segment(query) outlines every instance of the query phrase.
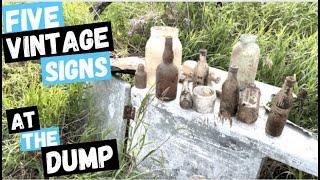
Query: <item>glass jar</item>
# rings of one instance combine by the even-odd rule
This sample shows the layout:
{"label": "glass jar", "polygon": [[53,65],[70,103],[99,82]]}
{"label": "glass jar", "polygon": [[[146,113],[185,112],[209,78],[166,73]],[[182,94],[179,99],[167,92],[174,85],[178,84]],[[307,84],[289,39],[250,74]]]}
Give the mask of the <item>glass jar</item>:
{"label": "glass jar", "polygon": [[155,26],[151,28],[151,35],[146,44],[145,53],[145,66],[147,74],[147,87],[151,87],[151,86],[155,85],[156,77],[156,71],[157,67],[161,62],[162,64],[162,56],[164,51],[165,43],[165,37],[169,36],[172,37],[172,44],[174,55],[173,63],[180,71],[180,67],[182,62],[182,45],[178,37],[179,30],[177,28],[165,26]]}
{"label": "glass jar", "polygon": [[238,73],[237,77],[239,84],[241,90],[247,87],[250,83],[254,83],[259,63],[260,49],[257,43],[257,36],[250,34],[245,34],[241,35],[239,40],[234,46],[232,52],[230,66],[235,65],[237,65],[239,69],[238,68]]}

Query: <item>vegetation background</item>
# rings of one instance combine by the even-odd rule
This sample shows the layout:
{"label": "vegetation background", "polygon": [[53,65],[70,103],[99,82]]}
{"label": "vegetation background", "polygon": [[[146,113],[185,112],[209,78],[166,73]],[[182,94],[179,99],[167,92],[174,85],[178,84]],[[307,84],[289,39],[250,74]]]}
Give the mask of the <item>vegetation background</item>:
{"label": "vegetation background", "polygon": [[[297,84],[293,90],[298,96],[289,118],[293,122],[313,132],[318,134],[318,41],[318,3],[187,3],[112,3],[94,20],[95,12],[89,12],[89,8],[96,3],[90,2],[63,2],[64,17],[66,26],[111,20],[114,39],[115,51],[111,54],[115,57],[130,56],[135,55],[144,56],[144,48],[150,33],[150,27],[156,25],[167,25],[179,27],[180,37],[183,47],[183,60],[192,59],[197,60],[199,48],[206,48],[208,52],[208,61],[211,66],[222,69],[227,70],[233,45],[237,42],[240,35],[244,33],[256,34],[261,51],[260,61],[257,80],[277,86],[281,86],[286,76],[296,74]],[[2,178],[43,178],[42,166],[39,152],[22,153],[20,149],[20,134],[8,135],[5,109],[35,105],[38,105],[41,127],[57,126],[61,129],[62,144],[102,139],[101,134],[97,134],[96,129],[92,122],[100,117],[95,117],[95,110],[87,90],[90,84],[82,83],[63,85],[58,85],[46,87],[41,84],[40,66],[38,61],[6,64],[2,58],[2,131],[2,150]],[[261,178],[310,178],[309,175],[277,163],[271,162],[268,172]],[[122,161],[120,170],[115,172],[106,172],[68,176],[63,178],[83,178],[83,179],[104,177],[123,178],[134,178],[139,177],[139,172],[132,171],[128,172],[126,163]],[[1,3],[7,5],[13,3]]]}

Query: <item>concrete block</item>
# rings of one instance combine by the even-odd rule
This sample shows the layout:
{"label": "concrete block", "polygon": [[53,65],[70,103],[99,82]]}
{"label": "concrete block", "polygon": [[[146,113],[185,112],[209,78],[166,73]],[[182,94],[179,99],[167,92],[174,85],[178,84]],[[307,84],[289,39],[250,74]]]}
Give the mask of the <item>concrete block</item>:
{"label": "concrete block", "polygon": [[[142,169],[154,171],[159,177],[184,179],[195,175],[199,175],[209,178],[222,178],[227,179],[242,178],[257,178],[263,158],[269,157],[316,176],[318,175],[318,142],[317,138],[304,130],[296,126],[292,126],[290,122],[286,125],[282,135],[277,138],[272,137],[265,134],[265,127],[267,115],[263,107],[270,99],[272,94],[277,93],[280,88],[259,82],[255,83],[261,90],[261,97],[259,115],[258,120],[252,124],[245,124],[233,118],[231,127],[228,122],[223,122],[218,118],[219,100],[218,98],[215,104],[214,113],[202,114],[198,113],[193,110],[185,110],[180,107],[178,99],[170,102],[162,102],[155,98],[148,107],[144,120],[146,124],[149,124],[147,132],[147,142],[152,142],[152,145],[145,147],[140,155],[140,159],[149,152],[159,147],[159,150],[155,152],[155,157],[160,159],[160,164],[150,158],[145,160],[141,166]],[[133,87],[131,92],[132,100],[132,104],[139,107],[139,103],[147,91],[142,91]],[[219,84],[215,85],[215,89],[221,89],[222,84],[226,78],[227,72],[212,68],[216,75],[220,76],[221,80]],[[181,90],[181,83],[178,87],[178,98]]]}
{"label": "concrete block", "polygon": [[[170,178],[183,179],[194,177],[233,179],[249,179],[257,177],[264,158],[268,157],[284,163],[318,177],[318,140],[316,136],[288,121],[280,137],[272,137],[265,134],[265,127],[267,115],[263,107],[270,99],[272,94],[279,92],[280,88],[259,82],[255,83],[261,91],[260,107],[258,120],[252,124],[245,124],[233,118],[231,126],[229,122],[223,122],[218,118],[219,98],[215,101],[214,113],[200,114],[193,110],[182,109],[179,105],[179,98],[181,90],[181,84],[178,85],[178,94],[176,100],[169,102],[162,102],[155,98],[151,101],[146,102],[146,111],[143,117],[138,111],[142,101],[147,94],[154,94],[154,90],[131,88],[129,84],[117,78],[112,78],[111,80],[94,82],[95,101],[104,119],[100,124],[101,131],[112,130],[108,138],[116,138],[119,143],[123,142],[125,123],[122,118],[124,104],[132,103],[137,109],[136,118],[132,123],[129,136],[132,140],[129,145],[131,152],[136,158],[137,163],[144,159],[139,165],[141,171],[151,173],[159,178]],[[227,76],[227,72],[213,68],[209,69],[222,79],[219,84],[211,85],[217,90],[221,90],[221,86]],[[155,152],[149,158],[143,158],[151,152]],[[138,152],[142,146],[142,151]]]}
{"label": "concrete block", "polygon": [[121,148],[124,139],[125,131],[125,122],[123,119],[123,114],[124,106],[130,103],[131,98],[130,97],[130,92],[131,88],[130,84],[116,77],[112,77],[110,80],[102,81],[98,81],[94,83],[92,89],[94,101],[97,108],[99,118],[103,121],[97,122],[97,126],[101,129],[101,132],[106,133],[106,139],[112,139],[117,138],[118,148]]}

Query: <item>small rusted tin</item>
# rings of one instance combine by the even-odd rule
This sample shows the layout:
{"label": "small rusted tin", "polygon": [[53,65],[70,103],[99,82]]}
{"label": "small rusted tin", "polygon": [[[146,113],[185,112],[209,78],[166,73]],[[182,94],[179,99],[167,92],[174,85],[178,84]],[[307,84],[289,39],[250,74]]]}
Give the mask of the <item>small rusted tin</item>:
{"label": "small rusted tin", "polygon": [[248,124],[254,123],[258,118],[259,110],[260,98],[261,94],[260,89],[255,86],[255,84],[251,83],[244,89],[245,90],[240,91],[239,100],[239,104],[238,108],[237,119]]}
{"label": "small rusted tin", "polygon": [[138,67],[138,68],[135,73],[135,86],[139,89],[144,89],[146,88],[147,76],[146,72],[145,71],[144,66],[143,64],[139,64]]}

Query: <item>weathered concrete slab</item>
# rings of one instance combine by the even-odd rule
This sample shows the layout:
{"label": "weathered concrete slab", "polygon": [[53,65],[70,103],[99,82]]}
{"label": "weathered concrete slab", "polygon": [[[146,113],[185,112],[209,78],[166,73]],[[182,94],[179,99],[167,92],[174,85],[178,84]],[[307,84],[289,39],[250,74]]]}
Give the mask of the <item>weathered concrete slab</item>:
{"label": "weathered concrete slab", "polygon": [[116,77],[112,77],[110,80],[102,81],[98,81],[93,84],[92,92],[93,92],[95,104],[97,108],[98,116],[102,117],[102,121],[98,123],[102,133],[103,132],[106,133],[106,138],[112,139],[115,138],[117,139],[118,147],[120,148],[123,142],[125,133],[125,123],[123,119],[123,113],[124,105],[130,104],[130,92],[131,88],[130,84]]}
{"label": "weathered concrete slab", "polygon": [[[142,142],[142,138],[146,134],[143,150],[138,156],[137,163],[146,155],[155,149],[159,148],[152,157],[146,158],[144,162],[139,165],[142,170],[149,171],[161,178],[171,178],[184,179],[196,175],[201,175],[208,178],[240,179],[256,178],[264,157],[269,157],[311,174],[318,176],[318,139],[308,132],[288,122],[281,136],[277,138],[271,137],[265,134],[264,128],[266,123],[267,115],[263,107],[270,99],[271,95],[277,93],[280,88],[268,85],[260,82],[256,82],[257,87],[261,88],[261,94],[259,118],[254,124],[248,125],[233,119],[232,127],[227,121],[223,123],[217,118],[217,114],[219,107],[219,99],[217,99],[213,113],[205,114],[200,114],[192,110],[185,110],[179,107],[178,98],[175,101],[164,103],[155,98],[147,107],[146,113],[144,117],[131,122],[131,130],[135,130],[140,120],[144,121],[134,134],[130,133],[133,141],[131,145]],[[130,84],[115,78],[108,81],[101,81],[94,83],[93,89],[96,94],[96,103],[100,107],[100,111],[105,118],[101,125],[102,130],[112,130],[110,138],[117,138],[119,142],[123,142],[124,130],[124,122],[122,118],[123,110],[123,106],[131,101],[132,104],[138,108],[142,100],[148,92],[148,89],[143,90],[134,88],[131,89],[131,99],[130,96]],[[221,82],[213,87],[219,90],[227,75],[227,72],[212,68],[213,72],[221,77]],[[139,150],[139,146],[134,146],[132,153]],[[180,94],[181,86],[179,83],[177,98]]]}
{"label": "weathered concrete slab", "polygon": [[[213,113],[209,114],[200,114],[192,110],[185,110],[180,108],[178,98],[171,102],[160,102],[157,98],[150,104],[144,120],[150,125],[147,134],[147,140],[155,143],[144,150],[146,153],[158,146],[170,136],[169,140],[160,148],[155,157],[163,158],[163,167],[168,170],[163,172],[166,176],[180,178],[185,178],[194,175],[202,175],[208,178],[256,178],[263,158],[269,157],[316,176],[318,175],[318,140],[301,129],[288,125],[285,126],[283,134],[277,138],[271,137],[265,134],[265,126],[267,118],[263,105],[269,101],[272,95],[278,92],[279,88],[259,82],[255,83],[261,90],[262,95],[258,120],[253,124],[249,125],[233,119],[232,127],[228,122],[222,123],[217,116],[219,108],[219,99],[217,99]],[[144,96],[145,91],[134,88],[132,90],[132,103],[138,107],[140,101]],[[221,77],[221,82],[214,88],[219,89],[227,76],[226,72],[216,69],[212,69],[215,73]],[[142,164],[147,169],[160,169],[150,158]],[[181,87],[181,83],[178,89],[178,97],[179,97]]]}

